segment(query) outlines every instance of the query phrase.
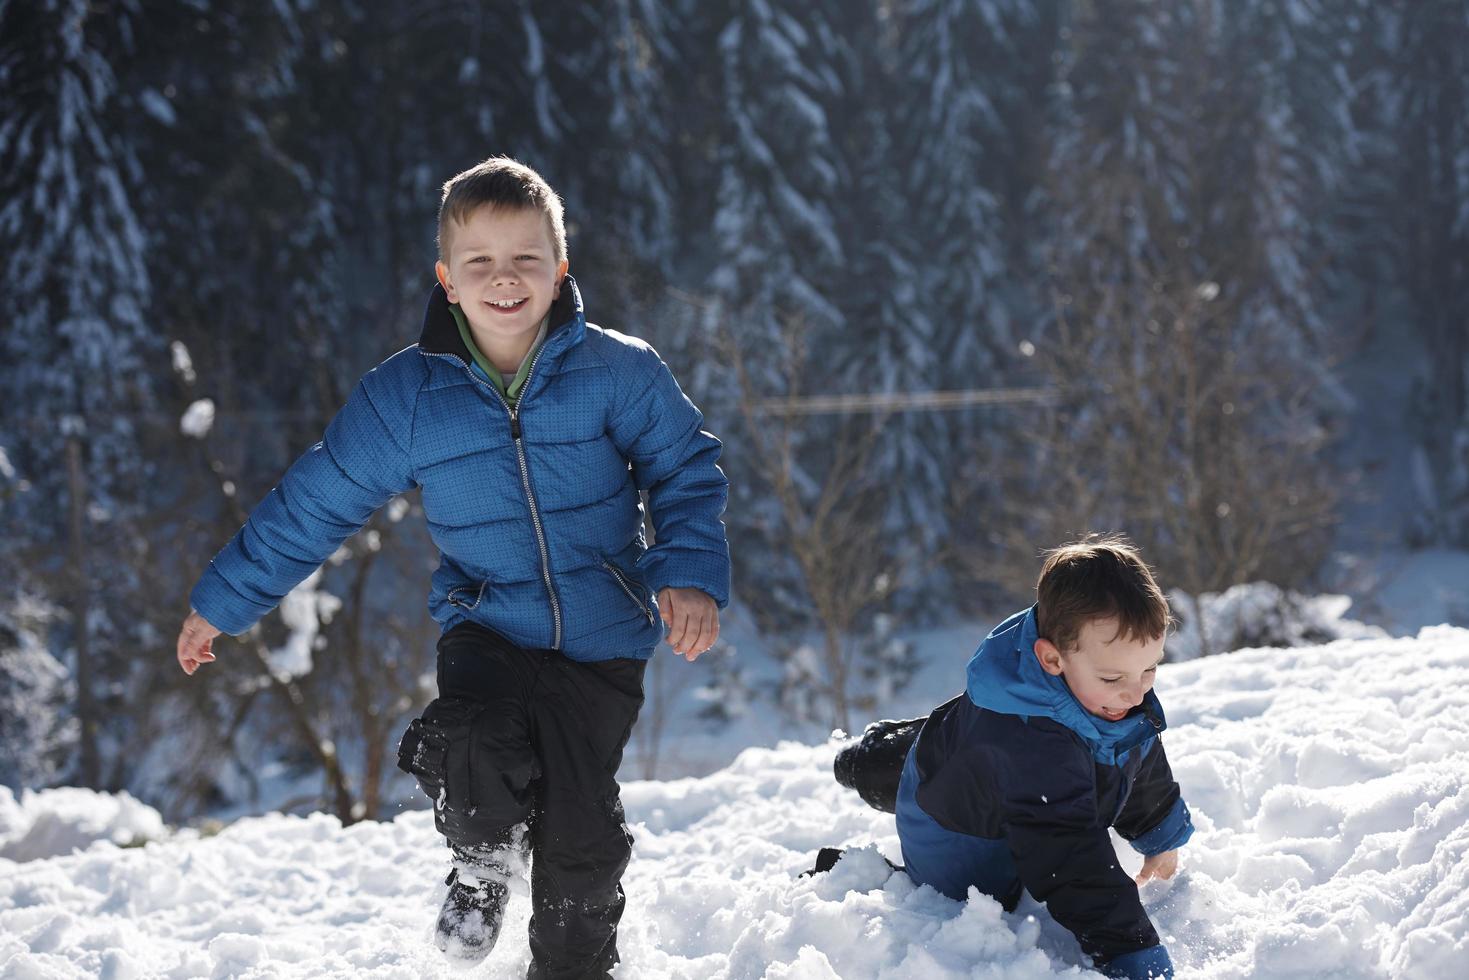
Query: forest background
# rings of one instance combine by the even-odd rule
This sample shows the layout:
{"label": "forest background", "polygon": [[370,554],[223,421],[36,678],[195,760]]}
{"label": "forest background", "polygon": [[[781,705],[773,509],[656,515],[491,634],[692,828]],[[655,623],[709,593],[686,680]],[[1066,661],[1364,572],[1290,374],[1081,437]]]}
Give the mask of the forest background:
{"label": "forest background", "polygon": [[[307,774],[322,787],[293,805],[332,809],[346,821],[384,815],[397,733],[433,693],[433,625],[420,598],[436,559],[413,494],[393,502],[199,682],[173,667],[172,640],[198,573],[377,361],[414,340],[432,277],[434,216],[443,179],[495,152],[533,164],[566,198],[572,264],[593,321],[652,341],[725,443],[737,608],[783,667],[765,710],[850,725],[870,716],[915,667],[904,631],[1023,601],[1041,549],[1084,530],[1123,530],[1140,543],[1188,618],[1187,599],[1256,580],[1305,591],[1336,581],[1364,548],[1469,547],[1469,2],[1345,0],[502,0],[485,3],[342,0],[0,0],[0,784],[129,790],[179,820],[253,798],[268,767]],[[716,651],[699,683],[712,717],[744,684],[736,658]],[[662,665],[642,727],[656,726]]]}

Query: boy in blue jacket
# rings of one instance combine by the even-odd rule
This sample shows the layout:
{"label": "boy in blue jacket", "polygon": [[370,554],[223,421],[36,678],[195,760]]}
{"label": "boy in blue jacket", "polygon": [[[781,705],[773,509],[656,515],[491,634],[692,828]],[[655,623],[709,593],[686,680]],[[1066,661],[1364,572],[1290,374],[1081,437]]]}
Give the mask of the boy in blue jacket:
{"label": "boy in blue jacket", "polygon": [[[691,662],[714,643],[729,590],[729,557],[722,520],[728,483],[716,464],[721,448],[655,351],[642,341],[587,323],[568,265],[562,202],[536,171],[506,158],[492,158],[446,182],[439,213],[439,259],[419,341],[368,372],[318,443],[297,460],[199,579],[176,648],[187,674],[214,660],[212,638],[246,631],[396,495],[420,487],[429,530],[440,552],[428,604],[443,631],[438,644],[438,696],[404,734],[398,758],[434,801],[436,825],[452,848],[453,868],[435,932],[439,948],[470,963],[485,957],[497,939],[512,878],[531,861],[530,978],[605,977],[617,961],[616,928],[625,902],[620,882],[631,852],[615,775],[642,701],[645,663],[662,638]],[[646,548],[639,491],[647,492],[657,544]]]}
{"label": "boy in blue jacket", "polygon": [[[1048,552],[1038,583],[1037,604],[1008,618],[988,636],[968,664],[966,692],[934,710],[922,724],[896,780],[895,812],[906,871],[914,881],[962,901],[971,885],[1013,910],[1025,888],[1073,933],[1099,970],[1112,978],[1171,978],[1172,963],[1139,900],[1138,885],[1152,878],[1168,879],[1177,871],[1177,851],[1192,835],[1191,819],[1163,750],[1164,714],[1152,688],[1170,618],[1165,598],[1138,552],[1121,538],[1090,538]],[[902,723],[874,728],[836,761],[839,778],[885,809],[881,783],[890,780],[894,746],[912,726]],[[1134,878],[1121,871],[1108,832],[1111,826],[1146,858]]]}

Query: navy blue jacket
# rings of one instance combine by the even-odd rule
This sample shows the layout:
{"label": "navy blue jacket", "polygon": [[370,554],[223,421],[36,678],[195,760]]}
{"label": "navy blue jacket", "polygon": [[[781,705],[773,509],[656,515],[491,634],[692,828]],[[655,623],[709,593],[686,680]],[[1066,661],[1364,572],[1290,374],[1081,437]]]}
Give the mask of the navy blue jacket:
{"label": "navy blue jacket", "polygon": [[[441,286],[432,290],[419,343],[398,352],[364,376],[319,443],[299,458],[210,565],[191,594],[192,607],[223,632],[240,634],[271,609],[393,496],[417,487],[440,559],[431,584],[429,609],[445,631],[466,619],[493,629],[524,648],[555,649],[582,661],[648,656],[663,636],[654,596],[665,586],[698,588],[725,606],[729,591],[729,555],[722,518],[728,483],[716,464],[721,448],[655,351],[643,341],[586,323],[577,285],[568,276],[551,313],[551,327],[513,408],[475,372]],[[646,549],[639,491],[647,492],[658,543]]]}
{"label": "navy blue jacket", "polygon": [[1043,671],[1032,652],[1037,636],[1033,607],[1009,618],[991,633],[968,664],[967,693],[937,708],[926,722],[914,749],[919,781],[915,796],[919,807],[947,830],[985,838],[1007,840],[1023,884],[1099,963],[1158,945],[1158,937],[1140,902],[1134,881],[1118,864],[1108,832],[1110,826],[1147,856],[1180,847],[1192,833],[1192,823],[1158,736],[1167,727],[1160,704],[1152,693],[1125,718],[1114,723],[1086,712],[1062,680]]}

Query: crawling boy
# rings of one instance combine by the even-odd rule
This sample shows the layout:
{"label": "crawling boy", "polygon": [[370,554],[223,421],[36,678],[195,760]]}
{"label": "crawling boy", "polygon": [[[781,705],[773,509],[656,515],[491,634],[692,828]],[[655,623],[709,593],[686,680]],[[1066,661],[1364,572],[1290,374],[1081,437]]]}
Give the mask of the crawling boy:
{"label": "crawling boy", "polygon": [[[445,952],[469,962],[484,958],[497,939],[512,881],[529,858],[531,871],[530,978],[605,977],[617,961],[616,930],[625,903],[620,881],[631,853],[615,773],[641,704],[645,663],[662,637],[691,661],[713,644],[729,587],[729,558],[722,524],[728,483],[716,464],[721,448],[651,346],[586,322],[577,286],[569,275],[562,203],[538,173],[509,159],[492,158],[446,182],[440,208],[437,274],[419,340],[366,374],[318,444],[301,457],[213,561],[190,596],[193,609],[179,636],[177,658],[189,675],[211,660],[214,636],[243,633],[395,495],[419,486],[430,532],[441,554],[428,604],[443,631],[438,644],[438,697],[404,734],[398,758],[435,802],[436,826],[452,848],[453,866],[435,937]],[[658,542],[646,548],[640,490],[647,493]]]}
{"label": "crawling boy", "polygon": [[[931,712],[903,761],[895,796],[896,821],[906,870],[913,880],[961,901],[971,885],[1013,910],[1025,888],[1060,922],[1105,975],[1122,978],[1172,977],[1171,961],[1139,900],[1138,885],[1152,878],[1168,879],[1177,871],[1177,851],[1192,835],[1192,823],[1163,749],[1164,714],[1152,687],[1170,618],[1165,598],[1138,552],[1121,538],[1090,538],[1048,552],[1039,580],[1035,605],[1008,618],[988,636],[968,664],[966,692]],[[837,761],[838,778],[882,806],[880,784],[894,776],[892,743],[904,731],[900,722],[887,731],[875,725],[861,743],[844,751]],[[1111,826],[1146,858],[1135,879],[1120,869],[1108,832]]]}

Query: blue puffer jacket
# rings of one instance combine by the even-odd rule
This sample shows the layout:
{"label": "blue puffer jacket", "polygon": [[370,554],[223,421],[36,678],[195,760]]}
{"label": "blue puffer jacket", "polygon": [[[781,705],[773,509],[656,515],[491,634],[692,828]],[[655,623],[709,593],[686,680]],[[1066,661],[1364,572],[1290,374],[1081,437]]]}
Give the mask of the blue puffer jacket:
{"label": "blue puffer jacket", "polygon": [[[190,596],[194,608],[222,632],[240,634],[270,610],[393,496],[420,486],[428,527],[442,557],[431,584],[429,610],[445,630],[467,619],[489,627],[522,647],[555,649],[582,661],[649,656],[663,635],[654,597],[665,586],[698,588],[725,606],[730,586],[728,549],[722,519],[728,483],[716,464],[721,448],[655,351],[642,341],[586,323],[577,285],[569,276],[551,312],[551,328],[513,410],[494,388],[476,375],[441,286],[433,288],[419,343],[395,354],[364,376],[319,443],[297,460],[236,535],[213,560]],[[647,490],[658,544],[645,550],[639,490]]]}
{"label": "blue puffer jacket", "polygon": [[985,839],[1005,839],[1023,885],[1067,929],[1107,975],[1123,977],[1172,976],[1169,959],[1139,899],[1137,886],[1118,864],[1107,830],[1112,826],[1142,854],[1151,855],[1181,847],[1193,833],[1190,815],[1171,773],[1159,734],[1167,727],[1161,706],[1152,692],[1123,719],[1113,722],[1087,713],[1062,679],[1044,672],[1033,653],[1038,634],[1034,607],[1011,616],[987,637],[968,665],[966,695],[940,706],[926,722],[912,753],[917,772],[916,806],[946,830]]}

